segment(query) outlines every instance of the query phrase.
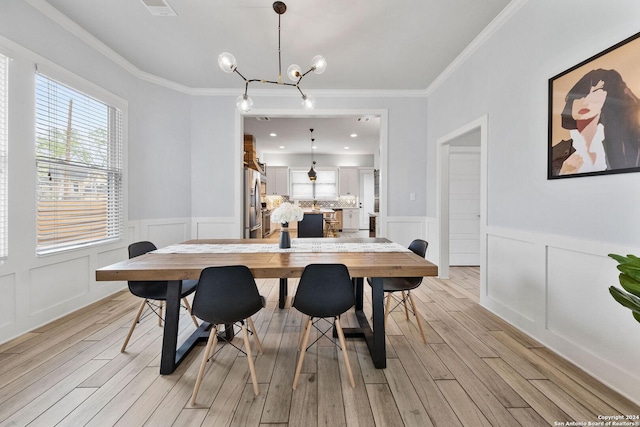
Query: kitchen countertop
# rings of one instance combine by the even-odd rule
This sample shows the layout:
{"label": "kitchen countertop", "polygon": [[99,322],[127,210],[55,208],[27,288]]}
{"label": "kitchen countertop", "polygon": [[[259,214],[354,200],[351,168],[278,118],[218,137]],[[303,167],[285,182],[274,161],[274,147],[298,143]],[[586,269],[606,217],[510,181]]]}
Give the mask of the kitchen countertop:
{"label": "kitchen countertop", "polygon": [[309,208],[304,208],[303,211],[306,214],[316,214],[333,213],[336,211],[332,209],[322,208],[318,210],[314,210]]}

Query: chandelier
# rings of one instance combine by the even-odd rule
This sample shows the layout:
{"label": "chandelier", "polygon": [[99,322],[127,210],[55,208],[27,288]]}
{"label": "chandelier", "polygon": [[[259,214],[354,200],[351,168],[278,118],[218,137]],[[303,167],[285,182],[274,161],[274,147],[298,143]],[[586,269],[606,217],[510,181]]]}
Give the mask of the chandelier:
{"label": "chandelier", "polygon": [[235,58],[231,53],[225,52],[221,53],[218,58],[218,63],[221,69],[227,73],[237,73],[245,82],[245,89],[244,94],[239,96],[236,101],[237,108],[243,112],[247,112],[251,110],[253,103],[252,99],[247,95],[249,84],[254,82],[267,83],[295,87],[300,93],[302,97],[302,105],[304,109],[311,110],[315,107],[313,98],[303,92],[299,85],[304,76],[313,71],[316,74],[322,74],[325,70],[327,66],[327,62],[323,56],[317,55],[312,58],[310,69],[303,73],[301,67],[295,64],[290,65],[287,70],[287,76],[295,83],[282,82],[282,67],[280,43],[280,23],[281,15],[286,12],[286,6],[284,2],[277,1],[273,3],[273,9],[278,15],[278,57],[279,69],[277,81],[261,79],[247,79],[237,70],[237,62]]}
{"label": "chandelier", "polygon": [[314,148],[314,143],[315,139],[313,137],[313,129],[310,129],[311,135],[311,153],[312,165],[308,173],[308,176],[311,182],[316,181],[316,179],[317,175],[315,170],[314,169],[316,162],[312,159],[314,158],[313,151],[315,147]]}

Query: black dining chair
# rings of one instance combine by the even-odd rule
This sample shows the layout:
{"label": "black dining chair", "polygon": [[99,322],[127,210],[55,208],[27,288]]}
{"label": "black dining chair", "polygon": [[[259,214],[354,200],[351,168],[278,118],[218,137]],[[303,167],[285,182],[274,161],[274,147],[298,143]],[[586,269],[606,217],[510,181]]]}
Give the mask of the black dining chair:
{"label": "black dining chair", "polygon": [[299,344],[300,353],[293,384],[293,389],[296,389],[306,351],[312,326],[317,328],[325,336],[332,328],[322,331],[316,326],[319,319],[332,318],[342,351],[351,386],[356,387],[349,361],[343,330],[340,323],[340,316],[355,305],[354,288],[347,267],[342,264],[311,264],[306,266],[301,276],[292,306],[308,317],[305,323],[303,335]]}
{"label": "black dining chair", "polygon": [[[412,295],[411,291],[422,284],[423,277],[383,277],[383,289],[385,293],[386,300],[384,320],[386,324],[389,313],[403,303],[407,320],[409,320],[409,310],[414,314],[424,343],[426,344],[427,342],[422,323]],[[416,254],[424,258],[428,247],[428,242],[421,239],[416,239],[411,242],[409,249]],[[390,310],[391,299],[396,300],[397,304]],[[402,297],[397,299],[393,294],[400,291]],[[368,277],[367,281],[370,285],[372,279]],[[409,301],[411,308],[408,307],[407,300]]]}
{"label": "black dining chair", "polygon": [[[162,318],[163,304],[166,300],[168,283],[167,281],[128,281],[128,285],[130,292],[134,295],[143,299],[141,303],[120,352],[124,352],[136,326],[140,319],[145,307],[149,307],[158,317],[159,325],[162,325]],[[194,292],[197,284],[197,280],[183,280],[181,296],[184,306],[190,314],[193,322],[197,328],[199,324],[191,312],[191,308],[186,297]],[[128,250],[130,259],[158,249],[154,244],[148,241],[141,241],[129,245]]]}
{"label": "black dining chair", "polygon": [[234,266],[208,267],[202,271],[193,301],[193,313],[202,320],[211,323],[212,327],[203,357],[192,395],[191,404],[194,405],[200,386],[207,362],[214,354],[218,338],[219,326],[240,323],[251,377],[255,396],[259,394],[258,386],[246,323],[248,324],[259,352],[264,352],[251,317],[265,306],[265,299],[259,293],[253,276],[249,268],[243,265]]}

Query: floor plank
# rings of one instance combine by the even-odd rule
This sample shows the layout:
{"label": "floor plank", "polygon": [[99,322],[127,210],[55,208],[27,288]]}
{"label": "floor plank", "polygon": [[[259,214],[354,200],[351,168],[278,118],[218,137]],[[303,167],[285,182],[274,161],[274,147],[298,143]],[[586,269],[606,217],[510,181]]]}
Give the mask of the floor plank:
{"label": "floor plank", "polygon": [[[153,316],[140,321],[125,354],[119,350],[140,301],[126,290],[0,345],[0,425],[65,426],[222,426],[314,427],[319,425],[368,426],[548,426],[560,421],[597,422],[597,415],[640,414],[639,407],[477,304],[479,299],[479,270],[473,267],[452,267],[450,279],[426,278],[414,294],[429,344],[423,343],[413,315],[407,322],[403,310],[391,314],[386,340],[388,361],[386,370],[375,369],[365,343],[359,339],[346,340],[356,387],[350,387],[342,354],[331,338],[322,338],[308,349],[297,391],[292,389],[303,316],[290,306],[298,280],[289,280],[289,298],[284,309],[277,308],[278,280],[261,278],[256,284],[267,300],[266,307],[254,316],[254,322],[265,353],[254,355],[260,395],[254,396],[245,353],[227,344],[220,344],[214,358],[208,362],[196,406],[189,403],[205,345],[196,347],[172,375],[158,375],[162,332]],[[185,311],[181,312],[179,340],[184,339],[195,328]],[[341,316],[344,327],[353,327],[356,321],[353,311]],[[370,294],[366,288],[364,305],[366,314],[371,315]],[[235,343],[243,348],[242,340],[236,337]]]}

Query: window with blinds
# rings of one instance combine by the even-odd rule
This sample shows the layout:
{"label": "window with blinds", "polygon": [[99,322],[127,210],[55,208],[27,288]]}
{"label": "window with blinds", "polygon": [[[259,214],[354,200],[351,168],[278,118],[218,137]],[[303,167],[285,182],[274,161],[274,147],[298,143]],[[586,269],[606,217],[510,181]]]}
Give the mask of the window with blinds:
{"label": "window with blinds", "polygon": [[315,169],[317,177],[315,182],[310,181],[308,175],[308,169],[290,168],[290,174],[291,190],[290,199],[295,200],[334,200],[338,198],[338,172],[337,168],[324,168],[318,167]]}
{"label": "window with blinds", "polygon": [[8,157],[8,57],[0,54],[0,259],[5,259],[8,255]]}
{"label": "window with blinds", "polygon": [[37,180],[37,254],[45,254],[108,241],[121,238],[123,230],[122,139],[122,111],[41,74],[36,73],[36,158]]}

